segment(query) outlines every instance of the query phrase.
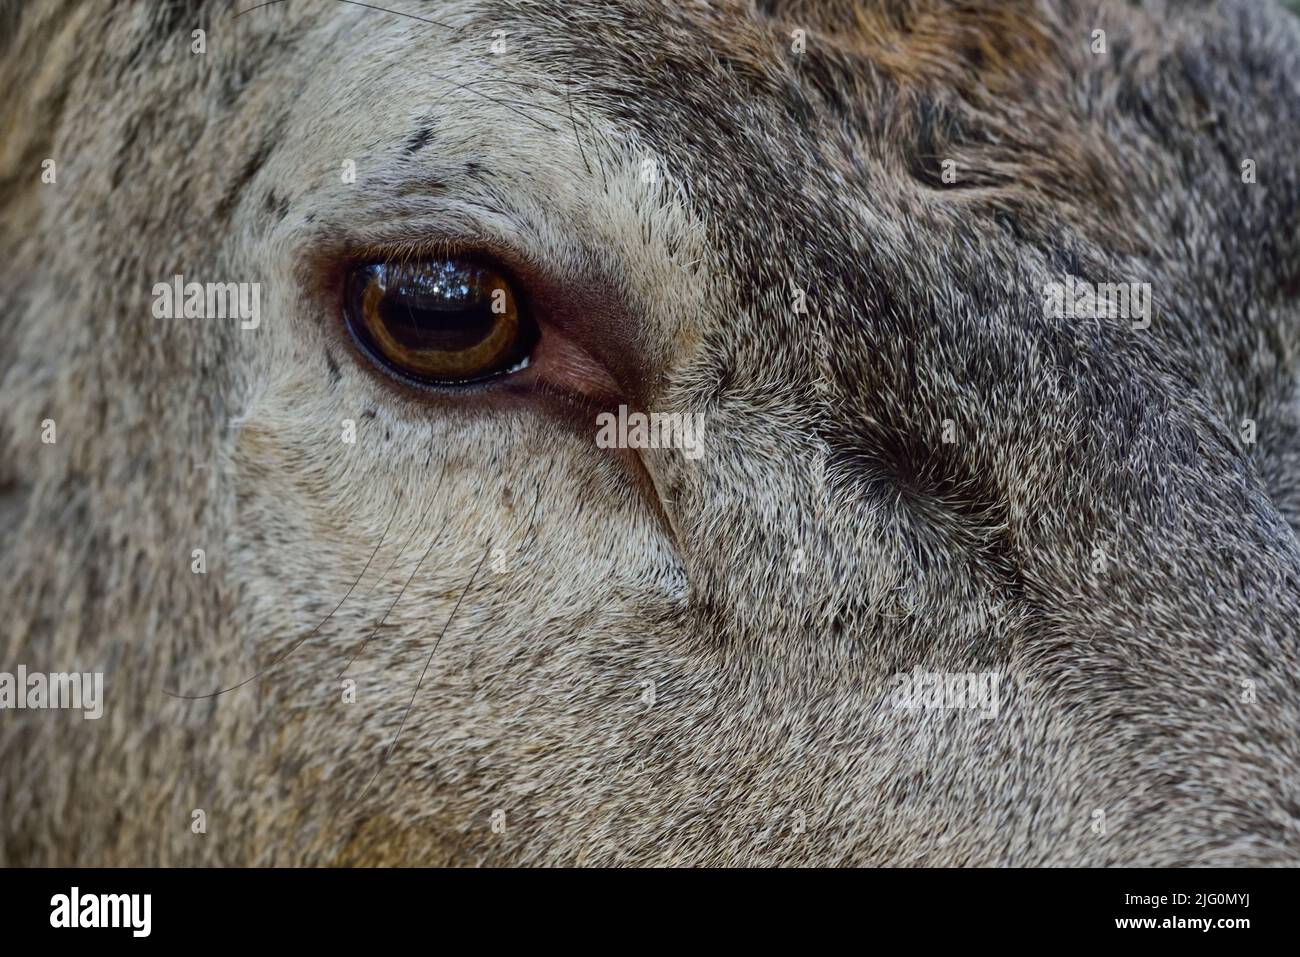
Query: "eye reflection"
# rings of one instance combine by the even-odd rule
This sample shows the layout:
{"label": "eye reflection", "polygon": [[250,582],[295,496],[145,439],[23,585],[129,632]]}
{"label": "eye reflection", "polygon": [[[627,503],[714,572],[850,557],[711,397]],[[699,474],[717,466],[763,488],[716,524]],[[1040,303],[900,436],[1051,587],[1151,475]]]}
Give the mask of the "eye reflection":
{"label": "eye reflection", "polygon": [[448,385],[476,382],[523,369],[537,338],[536,324],[523,315],[513,286],[501,273],[476,260],[461,256],[405,262],[374,262],[355,267],[347,277],[346,316],[349,329],[366,351],[387,368],[418,381]]}

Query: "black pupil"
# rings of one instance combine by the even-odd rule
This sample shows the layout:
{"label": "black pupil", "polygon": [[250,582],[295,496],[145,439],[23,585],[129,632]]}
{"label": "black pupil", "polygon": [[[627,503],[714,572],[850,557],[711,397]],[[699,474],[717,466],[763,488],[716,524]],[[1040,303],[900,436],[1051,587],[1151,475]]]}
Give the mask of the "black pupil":
{"label": "black pupil", "polygon": [[389,335],[400,344],[408,349],[459,352],[474,347],[491,333],[500,314],[492,312],[494,287],[487,284],[490,277],[481,269],[454,262],[444,262],[415,268],[380,265],[372,267],[385,292],[378,305],[379,314]]}

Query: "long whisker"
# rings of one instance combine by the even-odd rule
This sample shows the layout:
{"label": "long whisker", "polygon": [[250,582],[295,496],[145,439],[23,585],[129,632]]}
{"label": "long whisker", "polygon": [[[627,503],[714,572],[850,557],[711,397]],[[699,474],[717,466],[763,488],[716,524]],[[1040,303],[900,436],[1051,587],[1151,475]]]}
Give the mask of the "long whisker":
{"label": "long whisker", "polygon": [[164,688],[162,692],[170,697],[187,700],[198,700],[215,697],[240,688],[270,672],[306,641],[317,633],[327,623],[349,598],[368,570],[386,538],[401,505],[400,499],[396,504],[380,538],[362,570],[343,597],[329,613],[312,630],[302,637],[263,669],[236,684],[207,694],[185,695]]}
{"label": "long whisker", "polygon": [[[416,697],[439,646],[454,619],[465,596],[471,588],[491,548],[491,541],[489,540],[480,559],[431,649],[396,733],[379,766],[357,799],[358,803],[363,798],[388,762],[408,718]],[[533,523],[540,500],[541,487],[539,482],[536,487],[534,501],[524,526],[526,530],[519,549],[523,549],[533,528]]]}
{"label": "long whisker", "polygon": [[396,733],[380,764],[358,798],[358,802],[364,797],[385,766],[395,747],[412,708],[417,694],[440,643],[454,619],[465,596],[472,586],[486,558],[491,545],[490,540],[485,547],[482,555],[432,648],[427,658],[419,679],[406,708]]}
{"label": "long whisker", "polygon": [[[447,83],[459,90],[475,95],[502,106],[513,108],[514,113],[546,131],[553,133],[559,131],[554,127],[550,126],[520,108],[525,106],[529,109],[552,113],[557,116],[562,116],[559,112],[534,103],[522,104],[517,101],[501,100],[488,95],[468,85],[459,83],[446,76],[430,72],[428,75]],[[354,0],[336,0],[336,2],[345,3],[366,9],[395,15],[439,26],[449,30],[457,30],[452,25],[407,13]],[[271,0],[249,7],[234,14],[236,18],[257,9],[283,2],[288,0]]]}
{"label": "long whisker", "polygon": [[[522,101],[512,100],[506,100],[491,96],[471,86],[456,82],[445,76],[431,72],[426,75],[447,83],[454,89],[475,95],[501,106],[512,107],[515,114],[529,121],[543,130],[552,133],[558,132],[557,128],[543,122],[520,108]],[[525,104],[528,109],[551,113],[560,117],[559,112],[539,104],[529,102]],[[448,91],[438,98],[439,102],[453,91]],[[480,81],[481,84],[493,81]]]}
{"label": "long whisker", "polygon": [[575,141],[578,147],[586,170],[589,176],[592,174],[578,130],[576,120],[573,109],[571,83],[566,83],[566,98]]}
{"label": "long whisker", "polygon": [[[341,679],[351,666],[364,651],[369,642],[383,625],[402,596],[434,546],[441,539],[442,529],[440,529],[438,535],[432,539],[426,551],[401,589],[382,617],[353,654],[335,680]],[[423,516],[416,530],[412,532],[412,539],[418,533],[418,529],[423,526]]]}
{"label": "long whisker", "polygon": [[338,0],[338,2],[342,2],[376,11],[383,12],[440,26],[446,29],[455,29],[451,25],[427,18],[366,3],[355,0]]}
{"label": "long whisker", "polygon": [[[337,2],[347,3],[352,5],[432,24],[448,29],[455,29],[451,25],[427,18],[362,2],[358,0],[337,0]],[[286,0],[264,0],[266,1],[236,12],[233,16],[237,18],[258,9],[288,1]]]}
{"label": "long whisker", "polygon": [[535,493],[534,502],[531,508],[527,522],[524,536],[517,551],[521,552],[527,545],[534,527],[534,520],[540,498],[540,480],[535,487]]}
{"label": "long whisker", "polygon": [[[433,499],[427,504],[413,530],[389,564],[370,586],[360,602],[365,603],[378,587],[388,576],[405,553],[408,547],[418,534],[420,529],[424,527],[424,521],[432,508]],[[433,486],[436,487],[445,469],[445,461]]]}

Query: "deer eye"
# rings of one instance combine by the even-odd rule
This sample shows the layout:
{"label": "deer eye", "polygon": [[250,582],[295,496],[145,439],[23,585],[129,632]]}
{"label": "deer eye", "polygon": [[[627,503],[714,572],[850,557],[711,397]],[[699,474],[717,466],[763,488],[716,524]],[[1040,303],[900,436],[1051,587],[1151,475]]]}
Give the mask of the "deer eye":
{"label": "deer eye", "polygon": [[354,267],[347,276],[345,315],[348,328],[362,349],[386,369],[419,382],[446,386],[463,385],[510,374],[526,367],[538,337],[536,324],[524,313],[511,282],[497,270],[472,258],[451,256],[405,262],[371,262]]}

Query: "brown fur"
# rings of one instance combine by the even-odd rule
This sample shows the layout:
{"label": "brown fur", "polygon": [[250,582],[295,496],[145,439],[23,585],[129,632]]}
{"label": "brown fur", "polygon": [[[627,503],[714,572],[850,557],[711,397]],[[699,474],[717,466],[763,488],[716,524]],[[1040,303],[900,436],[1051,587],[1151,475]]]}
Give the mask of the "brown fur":
{"label": "brown fur", "polygon": [[[104,670],[109,704],[99,722],[57,712],[0,712],[0,861],[9,864],[1295,864],[1300,857],[1300,541],[1300,417],[1295,370],[1300,340],[1300,30],[1271,3],[913,1],[896,3],[435,2],[401,7],[442,26],[328,0],[276,5],[233,18],[226,6],[40,3],[0,5],[0,88],[16,91],[0,107],[0,482],[4,669]],[[449,237],[509,258],[641,409],[705,412],[709,446],[698,463],[665,449],[618,455],[594,447],[593,408],[546,394],[423,395],[396,386],[347,345],[333,292],[340,262],[376,249],[407,253]],[[1065,276],[1152,283],[1157,309],[1150,329],[1044,317],[1042,286]],[[179,271],[198,279],[262,282],[262,327],[153,318],[149,289]],[[999,717],[891,708],[892,676],[915,669],[1003,674]],[[356,703],[344,703],[339,674],[355,653]],[[493,547],[505,550],[507,571],[475,571]],[[189,53],[190,30],[208,30],[208,53]],[[207,549],[208,574],[190,573],[192,548]],[[39,182],[45,157],[58,160],[58,184]],[[58,443],[40,443],[42,419],[58,421]],[[358,423],[356,446],[338,441],[343,419]],[[1241,182],[1245,157],[1258,162],[1259,183]],[[1088,50],[1100,26],[1110,51]]]}

